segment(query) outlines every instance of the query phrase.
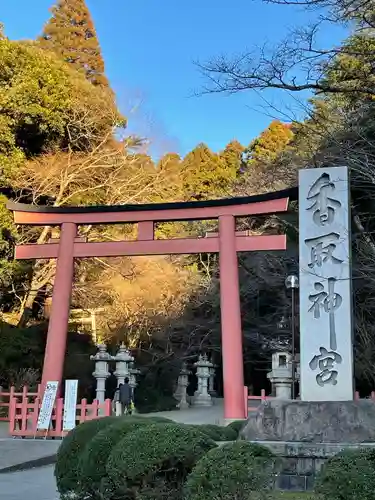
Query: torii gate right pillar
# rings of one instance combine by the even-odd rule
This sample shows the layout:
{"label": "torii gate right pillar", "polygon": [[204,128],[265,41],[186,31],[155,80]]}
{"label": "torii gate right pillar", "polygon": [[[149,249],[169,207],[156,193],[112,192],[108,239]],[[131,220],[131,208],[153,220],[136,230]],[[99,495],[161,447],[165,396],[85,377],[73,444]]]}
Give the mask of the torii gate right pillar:
{"label": "torii gate right pillar", "polygon": [[223,376],[224,390],[224,420],[239,420],[246,419],[243,387],[244,386],[243,350],[239,284],[238,263],[237,257],[235,217],[231,215],[219,216],[219,243],[220,249],[219,256],[220,278],[221,323],[222,341]]}

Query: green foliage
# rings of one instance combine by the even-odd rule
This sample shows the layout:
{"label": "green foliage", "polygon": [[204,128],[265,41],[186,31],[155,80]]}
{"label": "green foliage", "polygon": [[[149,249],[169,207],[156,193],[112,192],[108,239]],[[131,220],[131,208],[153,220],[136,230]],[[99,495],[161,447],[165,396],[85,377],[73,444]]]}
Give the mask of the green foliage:
{"label": "green foliage", "polygon": [[89,81],[94,84],[107,86],[108,82],[104,74],[104,64],[99,43],[93,22],[88,8],[84,0],[58,0],[57,4],[52,8],[52,16],[45,26],[42,36],[39,39],[42,47],[56,52],[61,59],[72,65],[77,69],[83,71]]}
{"label": "green foliage", "polygon": [[106,427],[117,422],[117,417],[104,417],[102,418],[93,420],[82,423],[69,432],[60,445],[57,455],[57,459],[55,469],[55,474],[58,491],[62,494],[70,492],[77,492],[79,488],[79,476],[78,478],[80,456],[89,442],[92,440],[97,433]]}
{"label": "green foliage", "polygon": [[[327,66],[324,77],[322,81],[325,85],[333,87],[339,87],[342,91],[337,102],[355,104],[364,100],[363,89],[367,88],[372,92],[369,95],[373,94],[375,87],[375,79],[373,69],[374,61],[375,41],[373,36],[369,36],[369,33],[363,32],[349,37],[343,44],[335,58]],[[337,101],[337,95],[332,98]]]}
{"label": "green foliage", "polygon": [[246,442],[235,442],[212,450],[200,459],[188,477],[184,490],[184,500],[251,500],[255,497],[254,492],[267,492],[270,482],[274,461],[273,455],[267,448]]}
{"label": "green foliage", "polygon": [[236,173],[234,169],[228,168],[226,164],[220,156],[214,153],[204,144],[200,144],[184,157],[182,164],[182,175],[184,196],[186,200],[200,200],[223,197],[229,195],[231,191],[232,185],[235,179]]}
{"label": "green foliage", "polygon": [[174,423],[174,421],[165,417],[158,416],[156,415],[149,417],[145,417],[141,415],[134,415],[133,418],[135,418],[138,420],[146,421],[147,422],[149,421],[155,423]]}
{"label": "green foliage", "polygon": [[118,113],[112,96],[108,91],[92,85],[81,75],[51,53],[42,50],[34,44],[0,39],[0,167],[3,177],[8,179],[17,172],[17,166],[21,165],[25,158],[62,149],[81,151],[93,146],[112,130],[115,123],[120,124],[121,118]]}
{"label": "green foliage", "polygon": [[252,141],[246,151],[246,158],[247,164],[251,167],[265,166],[276,160],[280,153],[284,152],[294,135],[291,126],[282,122],[275,120],[261,133],[259,137]]}
{"label": "green foliage", "polygon": [[96,492],[100,492],[101,482],[106,475],[106,465],[108,457],[117,443],[126,435],[142,426],[151,425],[157,423],[161,424],[168,423],[168,419],[156,418],[142,418],[136,417],[121,417],[116,422],[97,433],[81,453],[78,467],[79,473],[80,488],[82,492],[95,496]]}
{"label": "green foliage", "polygon": [[[46,337],[48,324],[44,323],[35,324],[24,328],[19,328],[1,321],[0,326],[0,384],[8,387],[16,382],[14,375],[23,370],[37,370],[41,371],[45,350]],[[69,332],[67,344],[67,351],[65,359],[64,374],[65,378],[80,379],[79,394],[79,398],[90,397],[89,388],[92,381],[91,375],[92,367],[92,362],[90,362],[90,355],[96,351],[91,336]]]}
{"label": "green foliage", "polygon": [[45,340],[40,330],[36,326],[26,329],[18,329],[2,322],[0,324],[0,385],[10,386],[14,380],[9,380],[12,373],[22,369],[37,369],[41,366],[43,358],[45,346]]}
{"label": "green foliage", "polygon": [[197,426],[196,427],[213,440],[217,442],[222,441],[232,441],[236,440],[237,436],[236,432],[232,428],[210,424],[206,424]]}
{"label": "green foliage", "polygon": [[29,270],[29,266],[23,262],[13,260],[14,246],[19,238],[13,219],[12,213],[5,207],[8,200],[5,196],[0,194],[0,284],[2,291],[2,301],[6,303],[6,294],[12,291],[12,286],[16,291],[27,276],[25,276]]}
{"label": "green foliage", "polygon": [[232,173],[233,177],[235,177],[239,175],[243,166],[243,154],[245,149],[237,140],[233,140],[228,143],[224,150],[220,154],[221,158],[225,164],[228,171]]}
{"label": "green foliage", "polygon": [[178,495],[187,476],[195,464],[206,452],[215,447],[215,443],[198,430],[175,424],[167,424],[163,425],[150,425],[128,434],[119,442],[113,450],[107,462],[107,472],[114,495],[121,493],[123,498],[144,500],[150,498],[172,498],[170,494]]}
{"label": "green foliage", "polygon": [[143,379],[142,378],[135,394],[135,402],[138,413],[147,413],[163,411],[171,411],[176,409],[176,401],[171,394],[168,394],[159,387],[152,387],[151,385],[147,385],[147,380]]}
{"label": "green foliage", "polygon": [[237,436],[238,436],[240,432],[244,426],[245,425],[245,421],[243,420],[239,420],[237,421],[233,421],[227,426],[235,431]]}
{"label": "green foliage", "polygon": [[375,480],[375,452],[372,450],[345,450],[345,451],[327,460],[320,472],[316,480],[315,490],[323,500],[375,500],[374,484]]}

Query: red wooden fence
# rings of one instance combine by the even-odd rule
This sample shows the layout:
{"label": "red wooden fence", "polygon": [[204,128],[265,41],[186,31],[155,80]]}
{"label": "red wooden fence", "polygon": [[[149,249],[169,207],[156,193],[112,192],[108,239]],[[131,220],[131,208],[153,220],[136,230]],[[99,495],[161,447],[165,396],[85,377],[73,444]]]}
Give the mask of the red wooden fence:
{"label": "red wooden fence", "polygon": [[[37,425],[38,417],[41,405],[41,399],[37,397],[31,403],[28,393],[19,401],[16,397],[11,397],[9,409],[9,432],[10,436],[25,437],[64,437],[69,431],[63,431],[63,418],[64,400],[61,398],[56,400],[53,411],[49,431],[37,430]],[[112,410],[111,406],[112,402],[109,398],[101,405],[96,399],[90,405],[85,398],[77,405],[76,414],[76,425],[85,421],[112,415]]]}
{"label": "red wooden fence", "polygon": [[13,397],[19,402],[23,400],[27,397],[30,403],[37,398],[42,398],[41,389],[39,384],[36,392],[28,392],[28,387],[24,386],[21,392],[17,392],[13,386],[9,390],[5,391],[0,390],[0,421],[9,421],[9,414],[10,402]]}

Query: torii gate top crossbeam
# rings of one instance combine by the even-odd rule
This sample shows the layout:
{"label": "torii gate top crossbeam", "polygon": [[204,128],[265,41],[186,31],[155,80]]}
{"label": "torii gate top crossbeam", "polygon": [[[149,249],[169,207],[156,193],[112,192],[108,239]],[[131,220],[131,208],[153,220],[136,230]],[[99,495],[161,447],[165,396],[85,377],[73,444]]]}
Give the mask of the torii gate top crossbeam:
{"label": "torii gate top crossbeam", "polygon": [[151,221],[155,222],[215,219],[225,215],[237,217],[285,212],[288,207],[288,201],[297,199],[297,187],[255,196],[191,202],[133,205],[107,206],[57,207],[28,205],[10,202],[7,204],[7,208],[14,212],[14,220],[16,224],[37,225],[59,225],[70,222],[81,225],[92,224],[119,224]]}

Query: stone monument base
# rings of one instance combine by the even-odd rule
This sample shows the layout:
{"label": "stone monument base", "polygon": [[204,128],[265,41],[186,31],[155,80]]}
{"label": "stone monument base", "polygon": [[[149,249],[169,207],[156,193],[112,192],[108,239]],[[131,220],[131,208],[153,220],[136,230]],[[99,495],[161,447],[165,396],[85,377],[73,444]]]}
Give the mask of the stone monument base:
{"label": "stone monument base", "polygon": [[247,421],[241,432],[241,438],[251,441],[255,440],[321,443],[352,443],[375,442],[375,403],[371,400],[365,400],[338,402],[312,402],[281,400],[275,399],[263,402]]}
{"label": "stone monument base", "polygon": [[356,448],[375,447],[375,403],[370,400],[366,400],[339,402],[306,402],[274,399],[264,402],[259,407],[246,422],[240,433],[240,439],[258,443],[267,446],[278,456],[282,459],[281,469],[275,481],[275,488],[285,490],[312,490],[315,476],[328,458],[347,448]]}
{"label": "stone monument base", "polygon": [[281,463],[274,481],[274,487],[276,490],[291,491],[309,491],[313,490],[316,476],[327,459],[346,449],[368,448],[369,447],[375,448],[375,443],[363,443],[359,444],[347,443],[314,443],[298,442],[268,441],[256,441],[257,443],[267,447],[281,460]]}

